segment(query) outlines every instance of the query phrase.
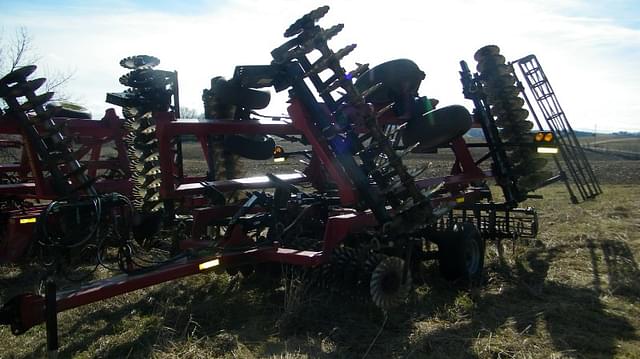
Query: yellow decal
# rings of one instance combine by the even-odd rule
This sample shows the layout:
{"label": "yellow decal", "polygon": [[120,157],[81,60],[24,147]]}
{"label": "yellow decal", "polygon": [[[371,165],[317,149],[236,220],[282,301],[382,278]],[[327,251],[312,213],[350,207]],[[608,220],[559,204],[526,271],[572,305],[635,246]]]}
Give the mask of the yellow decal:
{"label": "yellow decal", "polygon": [[199,264],[199,270],[202,271],[215,267],[219,265],[219,259],[215,259],[205,262]]}

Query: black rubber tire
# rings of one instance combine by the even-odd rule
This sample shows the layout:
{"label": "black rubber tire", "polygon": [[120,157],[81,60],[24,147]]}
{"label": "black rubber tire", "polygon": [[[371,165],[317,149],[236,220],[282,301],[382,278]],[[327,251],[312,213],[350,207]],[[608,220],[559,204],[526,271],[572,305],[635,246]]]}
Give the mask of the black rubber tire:
{"label": "black rubber tire", "polygon": [[446,279],[452,281],[467,281],[473,284],[478,284],[482,281],[484,268],[485,245],[484,240],[479,232],[473,224],[468,223],[456,223],[452,231],[441,240],[439,244],[439,269],[442,276]]}
{"label": "black rubber tire", "polygon": [[224,137],[223,144],[224,149],[232,153],[251,160],[267,160],[272,158],[273,156],[275,145],[275,140],[271,137],[267,135],[246,136],[242,135],[232,134]]}

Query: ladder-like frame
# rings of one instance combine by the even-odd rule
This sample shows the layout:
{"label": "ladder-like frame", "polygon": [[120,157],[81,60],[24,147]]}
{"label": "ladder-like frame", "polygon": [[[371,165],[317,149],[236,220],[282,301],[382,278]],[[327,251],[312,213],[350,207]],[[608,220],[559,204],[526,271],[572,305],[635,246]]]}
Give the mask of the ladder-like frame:
{"label": "ladder-like frame", "polygon": [[[594,198],[603,192],[582,147],[575,134],[542,68],[535,55],[529,55],[516,61],[523,76],[549,128],[553,133],[556,139],[560,153],[567,171],[565,172],[561,163],[556,156],[555,161],[560,171],[561,175],[559,179],[563,179],[570,193],[572,202],[579,203],[564,173],[568,173],[583,201]],[[523,89],[522,93],[533,114],[539,129],[544,130],[533,109],[527,95]]]}

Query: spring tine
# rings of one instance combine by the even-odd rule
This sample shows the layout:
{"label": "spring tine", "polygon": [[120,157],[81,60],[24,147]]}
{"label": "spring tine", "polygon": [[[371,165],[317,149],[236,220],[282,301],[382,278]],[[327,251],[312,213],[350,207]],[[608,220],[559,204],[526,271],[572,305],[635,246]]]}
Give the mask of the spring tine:
{"label": "spring tine", "polygon": [[434,194],[435,193],[441,190],[444,186],[444,182],[442,182],[440,183],[434,187],[425,191],[423,191],[423,194],[428,198]]}
{"label": "spring tine", "polygon": [[136,149],[132,147],[127,147],[127,154],[132,158],[135,160],[140,160],[141,158],[144,154],[141,150]]}
{"label": "spring tine", "polygon": [[138,186],[134,186],[133,191],[134,195],[144,198],[147,192],[147,190],[143,188]]}
{"label": "spring tine", "polygon": [[140,113],[140,110],[136,107],[123,107],[122,112],[124,117],[128,119],[132,119]]}
{"label": "spring tine", "polygon": [[365,98],[372,93],[379,89],[383,84],[384,83],[380,82],[363,91],[361,94],[362,97]]}
{"label": "spring tine", "polygon": [[134,170],[138,172],[142,176],[146,175],[143,172],[145,167],[145,163],[141,162],[137,162],[137,163],[132,164]]}
{"label": "spring tine", "polygon": [[147,177],[138,173],[134,178],[134,180],[138,183],[141,188],[146,188],[145,183],[149,182],[148,181]]}
{"label": "spring tine", "polygon": [[[395,104],[395,103],[392,102],[392,103],[384,107],[378,111],[377,110],[376,117],[377,119],[381,118],[383,114],[392,109]],[[404,126],[406,123],[405,121],[405,123],[400,126]]]}
{"label": "spring tine", "polygon": [[407,155],[408,154],[420,145],[420,142],[416,142],[415,144],[409,147],[397,155],[401,158]]}
{"label": "spring tine", "polygon": [[416,177],[418,176],[428,169],[429,166],[427,165],[428,166],[423,166],[419,168],[409,171],[409,175],[415,178]]}
{"label": "spring tine", "polygon": [[408,123],[406,122],[404,122],[404,123],[396,127],[389,135],[389,137],[393,137],[397,135],[400,131],[406,127]]}
{"label": "spring tine", "polygon": [[140,127],[140,123],[138,120],[131,118],[127,118],[124,123],[124,127],[130,131],[135,131]]}
{"label": "spring tine", "polygon": [[137,172],[135,176],[133,176],[133,177],[136,182],[139,186],[140,188],[144,188],[146,191],[145,183],[147,183],[148,182],[147,177],[138,173]]}

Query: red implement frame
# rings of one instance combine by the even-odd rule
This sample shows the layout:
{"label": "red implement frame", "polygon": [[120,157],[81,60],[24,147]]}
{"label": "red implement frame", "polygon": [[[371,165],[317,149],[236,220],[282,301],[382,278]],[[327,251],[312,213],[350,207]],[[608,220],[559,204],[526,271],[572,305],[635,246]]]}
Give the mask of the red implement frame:
{"label": "red implement frame", "polygon": [[[356,192],[335,160],[327,145],[310,125],[301,104],[294,99],[289,109],[293,123],[283,123],[256,121],[196,120],[175,120],[171,113],[155,113],[163,177],[161,193],[165,199],[183,199],[201,195],[208,184],[222,191],[267,188],[275,186],[266,176],[201,183],[198,178],[186,178],[177,183],[172,173],[176,168],[169,143],[172,138],[181,135],[195,135],[203,145],[203,151],[207,151],[204,139],[209,135],[238,133],[253,134],[276,134],[289,135],[304,134],[313,147],[316,160],[337,184],[344,209],[333,213],[328,218],[323,236],[323,247],[321,251],[306,251],[277,247],[263,247],[234,251],[232,245],[225,247],[221,254],[207,257],[187,259],[138,274],[121,275],[110,279],[93,282],[77,289],[58,293],[56,300],[56,311],[60,312],[136,290],[202,272],[201,265],[205,263],[214,263],[220,268],[265,262],[286,263],[301,266],[316,266],[328,260],[332,251],[349,235],[379,225],[370,211],[361,212],[347,208],[357,200]],[[434,199],[434,205],[445,202],[454,203],[472,202],[481,199],[483,194],[468,185],[473,182],[487,179],[492,173],[480,170],[474,162],[462,137],[452,139],[451,146],[457,158],[450,176],[417,180],[418,187],[425,188],[444,183],[448,194]],[[181,249],[209,250],[215,252],[210,241],[199,240],[213,220],[231,217],[240,208],[235,205],[206,207],[193,209],[192,239],[181,242]],[[10,304],[13,318],[20,332],[45,321],[45,298],[30,293],[15,298]],[[318,179],[298,174],[279,175],[280,179],[289,183],[313,182]],[[235,228],[228,243],[242,243],[246,238],[239,227]]]}
{"label": "red implement frame", "polygon": [[[133,188],[129,180],[130,171],[126,154],[126,145],[123,140],[125,132],[122,125],[124,121],[118,117],[113,109],[108,109],[101,120],[62,118],[53,119],[58,124],[64,124],[65,136],[72,138],[75,145],[74,155],[87,169],[88,175],[95,178],[100,172],[108,170],[119,170],[124,174],[124,178],[116,179],[99,179],[93,184],[99,193],[108,193],[117,192],[128,196]],[[0,134],[16,137],[21,135],[21,140],[3,140],[0,144],[4,147],[10,147],[21,151],[20,162],[0,164],[0,172],[15,177],[20,182],[0,184],[0,198],[9,198],[13,200],[35,199],[48,201],[59,198],[46,178],[43,164],[38,158],[29,138],[25,136],[18,122],[6,114],[0,122]],[[0,263],[17,261],[23,256],[33,240],[36,220],[44,206],[34,206],[25,201],[13,209],[9,207],[3,213],[6,217],[4,226],[5,230],[0,241]],[[116,147],[117,157],[112,160],[100,160],[106,146],[111,144]]]}

